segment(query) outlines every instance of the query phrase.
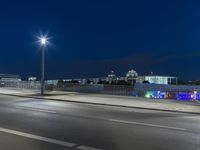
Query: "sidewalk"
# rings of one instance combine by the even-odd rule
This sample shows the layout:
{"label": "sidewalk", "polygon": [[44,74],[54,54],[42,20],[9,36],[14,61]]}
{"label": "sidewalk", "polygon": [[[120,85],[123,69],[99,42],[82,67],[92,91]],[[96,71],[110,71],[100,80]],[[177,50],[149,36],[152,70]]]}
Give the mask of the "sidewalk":
{"label": "sidewalk", "polygon": [[172,100],[160,100],[148,99],[139,97],[121,96],[108,95],[98,94],[88,94],[73,92],[56,91],[46,92],[46,96],[40,96],[40,91],[36,90],[17,89],[5,88],[0,88],[0,94],[3,94],[17,96],[33,98],[37,98],[54,100],[61,101],[76,102],[78,103],[95,104],[101,105],[116,106],[134,108],[148,109],[155,110],[159,110],[177,112],[182,112],[189,113],[200,114],[200,104],[198,103],[180,102]]}

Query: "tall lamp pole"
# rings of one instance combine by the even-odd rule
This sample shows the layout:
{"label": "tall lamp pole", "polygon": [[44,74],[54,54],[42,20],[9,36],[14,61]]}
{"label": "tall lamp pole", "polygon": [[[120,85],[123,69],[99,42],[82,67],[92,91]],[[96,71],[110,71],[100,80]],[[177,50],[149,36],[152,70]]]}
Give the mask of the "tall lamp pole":
{"label": "tall lamp pole", "polygon": [[40,41],[42,48],[41,63],[41,95],[44,95],[45,85],[45,48],[47,41],[47,39],[43,37],[43,38],[40,39]]}

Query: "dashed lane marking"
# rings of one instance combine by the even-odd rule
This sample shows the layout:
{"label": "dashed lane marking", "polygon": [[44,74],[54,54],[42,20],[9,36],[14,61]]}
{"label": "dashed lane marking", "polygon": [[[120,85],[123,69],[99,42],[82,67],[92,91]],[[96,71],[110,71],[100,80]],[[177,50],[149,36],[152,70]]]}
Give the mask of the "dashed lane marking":
{"label": "dashed lane marking", "polygon": [[50,138],[45,137],[32,134],[22,132],[9,129],[4,128],[0,128],[0,132],[2,132],[16,135],[28,138],[37,140],[46,142],[55,144],[64,146],[68,147],[72,147],[76,145],[76,144],[68,142],[63,141]]}
{"label": "dashed lane marking", "polygon": [[178,130],[182,131],[186,131],[186,129],[184,128],[174,127],[170,126],[166,126],[154,124],[143,123],[139,122],[126,121],[113,119],[108,119],[110,120],[108,121],[121,123],[128,124],[140,125],[144,126],[155,127],[169,129]]}
{"label": "dashed lane marking", "polygon": [[43,112],[48,113],[52,113],[56,114],[57,112],[52,110],[48,110],[36,108],[30,107],[18,106],[14,108],[20,109],[32,111]]}
{"label": "dashed lane marking", "polygon": [[28,133],[18,131],[5,128],[1,128],[0,126],[0,132],[2,132],[15,135],[27,138],[36,140],[45,142],[59,145],[67,147],[72,147],[70,148],[74,147],[75,149],[82,150],[102,150],[100,149],[95,148],[93,147],[81,145],[79,147],[78,144],[73,143],[64,141],[51,138],[41,136]]}

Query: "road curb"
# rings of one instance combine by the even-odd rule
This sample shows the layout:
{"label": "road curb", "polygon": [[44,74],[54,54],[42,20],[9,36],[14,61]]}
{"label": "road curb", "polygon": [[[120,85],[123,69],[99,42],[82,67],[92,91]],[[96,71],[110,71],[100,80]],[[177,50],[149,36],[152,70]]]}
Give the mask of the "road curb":
{"label": "road curb", "polygon": [[172,110],[163,109],[149,108],[144,107],[128,106],[122,105],[106,104],[102,103],[88,102],[77,101],[69,100],[58,99],[48,98],[43,97],[31,96],[26,96],[20,95],[10,94],[0,93],[0,95],[14,96],[19,97],[27,98],[31,98],[47,100],[57,101],[68,102],[81,104],[92,105],[107,106],[116,107],[131,108],[140,109],[149,110],[158,111],[171,112],[182,113],[191,114],[195,114],[200,115],[200,112],[188,112],[184,111]]}

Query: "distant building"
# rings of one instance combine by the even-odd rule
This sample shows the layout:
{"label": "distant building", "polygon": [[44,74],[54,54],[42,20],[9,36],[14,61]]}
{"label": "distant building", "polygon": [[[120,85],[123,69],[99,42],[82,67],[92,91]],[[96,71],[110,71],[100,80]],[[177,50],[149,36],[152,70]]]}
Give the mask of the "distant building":
{"label": "distant building", "polygon": [[36,81],[37,79],[37,77],[30,77],[29,76],[28,81]]}
{"label": "distant building", "polygon": [[138,76],[138,74],[135,70],[131,69],[133,70],[129,70],[126,75],[127,78],[137,78]]}
{"label": "distant building", "polygon": [[165,76],[150,75],[148,76],[139,76],[136,80],[137,83],[143,83],[158,84],[173,84],[171,83],[177,84],[177,77]]}
{"label": "distant building", "polygon": [[0,74],[0,82],[20,82],[21,81],[21,77],[19,75],[9,74]]}
{"label": "distant building", "polygon": [[134,70],[129,70],[126,75],[126,81],[130,83],[132,84],[130,85],[134,85],[134,83],[135,83],[138,76],[138,73]]}
{"label": "distant building", "polygon": [[64,83],[78,83],[82,85],[89,84],[109,84],[126,85],[130,85],[134,86],[136,82],[137,83],[141,83],[160,84],[177,84],[177,77],[166,76],[162,76],[154,75],[152,71],[151,74],[146,76],[138,76],[138,73],[134,70],[132,69],[127,72],[125,76],[117,76],[114,71],[111,70],[107,77],[101,77],[89,78],[71,79],[52,80],[47,80],[46,83],[56,85],[60,81]]}
{"label": "distant building", "polygon": [[116,82],[117,78],[115,73],[112,69],[109,75],[108,73],[108,81],[110,85],[112,82]]}

